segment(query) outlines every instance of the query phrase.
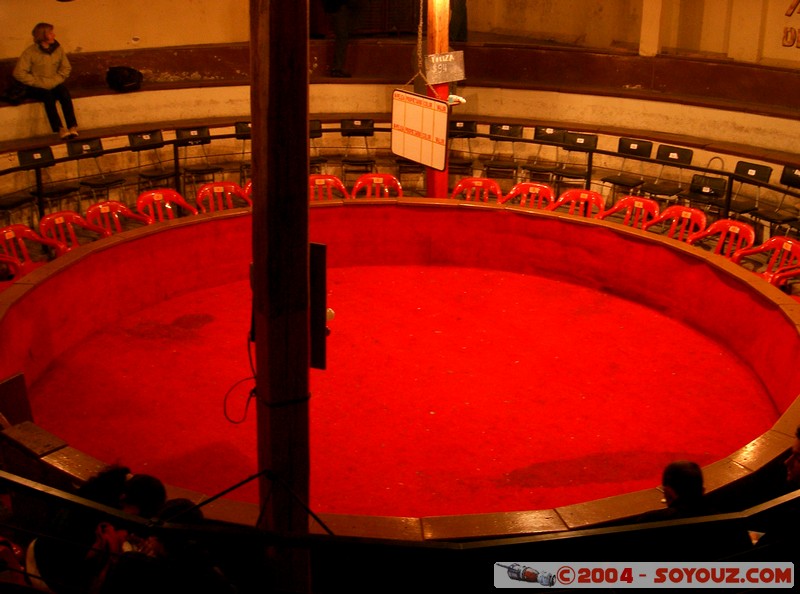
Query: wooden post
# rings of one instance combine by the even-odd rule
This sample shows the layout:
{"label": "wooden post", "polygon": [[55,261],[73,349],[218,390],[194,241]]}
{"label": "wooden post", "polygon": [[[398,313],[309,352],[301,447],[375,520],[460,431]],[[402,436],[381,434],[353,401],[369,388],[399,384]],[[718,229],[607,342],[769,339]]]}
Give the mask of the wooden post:
{"label": "wooden post", "polygon": [[[268,0],[250,0],[250,38],[253,206],[253,306],[256,351],[257,439],[259,471],[271,471],[260,478],[261,528],[282,535],[302,535],[308,533],[309,517],[303,505],[309,502],[309,436],[308,431],[309,351],[308,204],[307,197],[308,157],[308,2],[272,2]],[[267,566],[274,592],[310,592],[308,552],[302,549],[276,547],[270,554]]]}
{"label": "wooden post", "polygon": [[[427,50],[429,54],[440,54],[449,52],[449,0],[428,0],[427,27]],[[442,171],[428,169],[426,179],[428,197],[447,198],[449,194],[448,189],[448,182],[449,176],[447,167]],[[428,95],[446,101],[449,93],[449,87],[448,83],[433,84]]]}

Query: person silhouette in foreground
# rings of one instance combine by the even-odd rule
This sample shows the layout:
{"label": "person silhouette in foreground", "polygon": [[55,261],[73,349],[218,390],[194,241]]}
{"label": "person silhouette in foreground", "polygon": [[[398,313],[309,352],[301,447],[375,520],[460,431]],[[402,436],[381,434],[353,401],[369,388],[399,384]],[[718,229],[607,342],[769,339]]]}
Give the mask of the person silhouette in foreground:
{"label": "person silhouette in foreground", "polygon": [[667,508],[646,513],[636,520],[642,522],[661,521],[714,514],[716,512],[706,499],[702,470],[699,465],[692,461],[680,460],[668,464],[664,469],[662,475],[662,487]]}

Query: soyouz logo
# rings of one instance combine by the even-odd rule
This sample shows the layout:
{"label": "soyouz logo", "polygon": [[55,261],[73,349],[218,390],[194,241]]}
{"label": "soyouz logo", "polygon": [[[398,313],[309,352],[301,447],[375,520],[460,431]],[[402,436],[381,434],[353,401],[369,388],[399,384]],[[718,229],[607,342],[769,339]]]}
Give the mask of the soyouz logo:
{"label": "soyouz logo", "polygon": [[601,588],[740,588],[744,585],[749,588],[794,588],[794,564],[789,562],[692,563],[574,563],[494,562],[494,584],[496,588],[540,587]]}

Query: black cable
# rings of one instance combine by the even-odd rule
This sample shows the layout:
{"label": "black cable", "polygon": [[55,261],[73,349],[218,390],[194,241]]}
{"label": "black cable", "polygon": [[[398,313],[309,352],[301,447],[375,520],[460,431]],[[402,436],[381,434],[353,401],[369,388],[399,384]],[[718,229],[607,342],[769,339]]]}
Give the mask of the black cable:
{"label": "black cable", "polygon": [[[329,535],[334,536],[334,534],[329,528],[291,488],[286,482],[270,469],[264,469],[246,478],[185,510],[178,512],[176,515],[163,519],[167,522],[183,514],[197,510],[250,482],[262,476],[266,476],[270,481],[282,485],[292,497]],[[259,515],[259,524],[263,516],[263,505]]]}

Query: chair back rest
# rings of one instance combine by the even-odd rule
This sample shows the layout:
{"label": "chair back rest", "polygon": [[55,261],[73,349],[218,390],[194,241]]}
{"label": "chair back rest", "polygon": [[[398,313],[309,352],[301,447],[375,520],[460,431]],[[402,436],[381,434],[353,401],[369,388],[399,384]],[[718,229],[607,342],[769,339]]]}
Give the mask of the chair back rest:
{"label": "chair back rest", "polygon": [[735,167],[735,173],[742,181],[751,180],[755,182],[769,183],[773,169],[769,166],[742,161],[738,161]]}
{"label": "chair back rest", "polygon": [[737,251],[752,247],[755,242],[755,231],[752,226],[739,220],[729,219],[719,219],[700,232],[694,233],[688,238],[687,243],[694,245],[703,239],[716,236],[716,243],[713,252],[731,260]]}
{"label": "chair back rest", "polygon": [[347,155],[352,147],[351,140],[355,137],[361,137],[364,143],[363,150],[369,155],[369,145],[368,138],[374,136],[374,120],[370,119],[345,119],[340,121],[341,136],[346,139],[345,154]]}
{"label": "chair back rest", "polygon": [[[490,124],[489,134],[493,142],[493,155],[504,154],[513,156],[514,152],[514,142],[523,138],[524,127],[522,125],[502,124]],[[510,150],[506,151],[502,149],[503,143],[510,143]]]}
{"label": "chair back rest", "polygon": [[527,206],[530,208],[544,209],[555,200],[553,188],[548,184],[533,182],[519,182],[499,202],[505,204],[519,199],[519,206]]}
{"label": "chair back rest", "polygon": [[737,197],[745,184],[750,183],[756,186],[756,198],[760,196],[761,184],[769,183],[773,169],[769,166],[742,161],[737,161],[734,172],[739,183],[736,193]]}
{"label": "chair back rest", "polygon": [[653,143],[650,141],[641,140],[630,138],[621,137],[618,142],[618,148],[617,152],[622,155],[626,155],[647,158],[651,158]]}
{"label": "chair back rest", "polygon": [[665,167],[669,165],[678,168],[679,178],[679,182],[681,179],[682,167],[690,165],[693,159],[693,150],[682,147],[661,144],[657,149],[656,154],[656,160],[660,162],[661,166],[656,179],[661,180]]}
{"label": "chair back rest", "polygon": [[142,132],[129,134],[128,139],[129,147],[132,152],[136,153],[138,166],[142,166],[141,159],[141,155],[146,151],[152,151],[153,160],[160,169],[163,165],[159,149],[165,146],[163,138],[163,132],[160,130],[151,130]]}
{"label": "chair back rest", "polygon": [[131,211],[127,206],[120,202],[116,201],[105,201],[91,205],[86,211],[85,217],[88,222],[92,224],[103,228],[111,234],[121,232],[124,230],[122,226],[121,218],[127,218],[138,221],[145,224],[149,224],[149,219],[145,216]]}
{"label": "chair back rest", "polygon": [[448,134],[449,138],[475,138],[477,135],[477,121],[472,121],[450,120],[448,124]]}
{"label": "chair back rest", "polygon": [[690,183],[689,192],[691,193],[708,195],[709,196],[720,197],[724,196],[727,184],[726,178],[704,174],[694,174]]}
{"label": "chair back rest", "polygon": [[322,137],[322,124],[321,120],[317,119],[309,120],[309,139],[317,139]]}
{"label": "chair back rest", "polygon": [[313,202],[316,201],[337,200],[348,199],[350,196],[342,181],[336,175],[320,174],[311,174],[309,177],[309,201]]}
{"label": "chair back rest", "polygon": [[565,140],[565,131],[566,130],[543,126],[538,126],[534,128],[534,140],[540,144],[546,144],[557,145],[564,144]]}
{"label": "chair back rest", "polygon": [[161,130],[153,130],[143,132],[128,134],[129,147],[133,151],[154,150],[164,146],[163,133]]}
{"label": "chair back rest", "polygon": [[794,268],[800,266],[800,241],[784,236],[775,236],[762,244],[765,250],[771,252],[766,267],[767,272],[775,273],[782,270]]}
{"label": "chair back rest", "polygon": [[15,281],[22,276],[22,267],[19,261],[15,258],[1,254],[0,255],[0,289],[9,284]]}
{"label": "chair back rest", "polygon": [[34,232],[22,224],[13,224],[0,230],[0,254],[14,259],[21,263],[31,262],[32,260],[24,240],[29,231]]}
{"label": "chair back rest", "polygon": [[670,226],[666,235],[673,239],[686,242],[692,234],[702,231],[706,228],[707,220],[705,213],[700,209],[678,205],[672,205],[667,208],[657,217],[644,225],[644,229],[648,230],[658,224],[669,223]]}
{"label": "chair back rest", "polygon": [[47,146],[39,148],[20,150],[17,154],[20,167],[29,169],[45,167],[54,164],[54,156],[51,147]]}
{"label": "chair back rest", "polygon": [[603,219],[620,212],[624,212],[623,224],[634,228],[643,229],[646,223],[655,219],[659,214],[659,205],[657,201],[645,197],[626,195],[621,198],[609,209],[602,212],[596,218]]}
{"label": "chair back rest", "polygon": [[[78,177],[94,174],[103,174],[99,159],[103,152],[103,146],[101,138],[94,138],[92,139],[74,139],[67,141],[67,151],[68,155],[76,160],[76,165],[78,169]],[[95,171],[91,172],[81,171],[81,161],[90,158],[95,162]]]}
{"label": "chair back rest", "polygon": [[467,201],[478,201],[489,202],[492,197],[498,202],[502,202],[503,196],[502,191],[498,183],[490,178],[466,177],[458,181],[451,195],[451,199],[455,199],[461,196]]}
{"label": "chair back rest", "polygon": [[598,141],[598,136],[595,134],[590,134],[566,131],[568,132],[564,132],[564,143],[567,150],[590,151],[596,149]]}
{"label": "chair back rest", "polygon": [[566,160],[568,165],[571,164],[575,166],[582,167],[588,163],[590,152],[597,148],[598,136],[594,134],[590,134],[565,131],[563,148],[567,151]]}
{"label": "chair back rest", "polygon": [[309,120],[309,131],[310,147],[315,150],[316,146],[316,140],[322,138],[323,133],[322,128],[322,124],[321,120],[317,119]]}
{"label": "chair back rest", "polygon": [[205,183],[197,190],[196,201],[197,206],[202,213],[214,212],[236,208],[243,206],[241,203],[245,203],[248,207],[252,207],[252,201],[242,188],[234,182],[227,181]]}
{"label": "chair back rest", "polygon": [[141,214],[147,218],[150,223],[158,221],[158,222],[175,219],[179,216],[178,206],[191,214],[198,214],[197,209],[187,203],[183,197],[177,192],[171,189],[162,188],[151,190],[144,192],[138,196],[136,209]]}
{"label": "chair back rest", "polygon": [[559,196],[558,200],[547,207],[545,210],[554,211],[567,205],[569,214],[586,217],[596,217],[602,214],[604,211],[605,198],[599,193],[592,190],[575,188],[566,191]]}
{"label": "chair back rest", "polygon": [[718,233],[719,237],[713,253],[718,254],[730,259],[736,251],[752,247],[755,242],[755,230],[751,225],[737,220],[727,219],[721,219],[712,223],[708,228],[709,235]]}
{"label": "chair back rest", "polygon": [[56,241],[66,246],[67,251],[77,248],[81,245],[80,238],[75,228],[80,227],[92,232],[100,237],[106,237],[110,235],[110,232],[103,228],[92,224],[87,221],[77,213],[72,211],[61,211],[44,216],[40,221],[40,232],[42,236]]}
{"label": "chair back rest", "polygon": [[178,146],[190,146],[210,144],[211,140],[210,129],[206,126],[200,126],[198,127],[175,129],[177,143]]}
{"label": "chair back rest", "polygon": [[13,258],[20,262],[23,267],[27,267],[33,264],[34,260],[31,256],[26,243],[28,241],[47,247],[52,248],[56,256],[61,255],[66,252],[66,247],[62,244],[56,241],[40,236],[37,232],[23,224],[13,224],[0,230],[0,254]]}
{"label": "chair back rest", "polygon": [[67,152],[70,157],[77,158],[92,156],[102,153],[103,149],[102,139],[98,138],[94,138],[92,139],[72,139],[67,142]]}
{"label": "chair back rest", "polygon": [[240,121],[234,123],[234,135],[236,139],[241,140],[251,140],[251,121]]}
{"label": "chair back rest", "polygon": [[361,136],[365,137],[374,135],[374,119],[345,119],[341,121],[341,135],[344,137],[356,137]]}
{"label": "chair back rest", "polygon": [[661,144],[656,151],[656,160],[677,166],[681,166],[690,165],[693,159],[693,149]]}
{"label": "chair back rest", "polygon": [[403,196],[402,186],[399,181],[394,175],[385,173],[368,173],[360,176],[356,181],[350,193],[351,198],[399,198]]}
{"label": "chair back rest", "polygon": [[780,179],[781,184],[789,188],[800,188],[800,167],[786,165],[783,169]]}

